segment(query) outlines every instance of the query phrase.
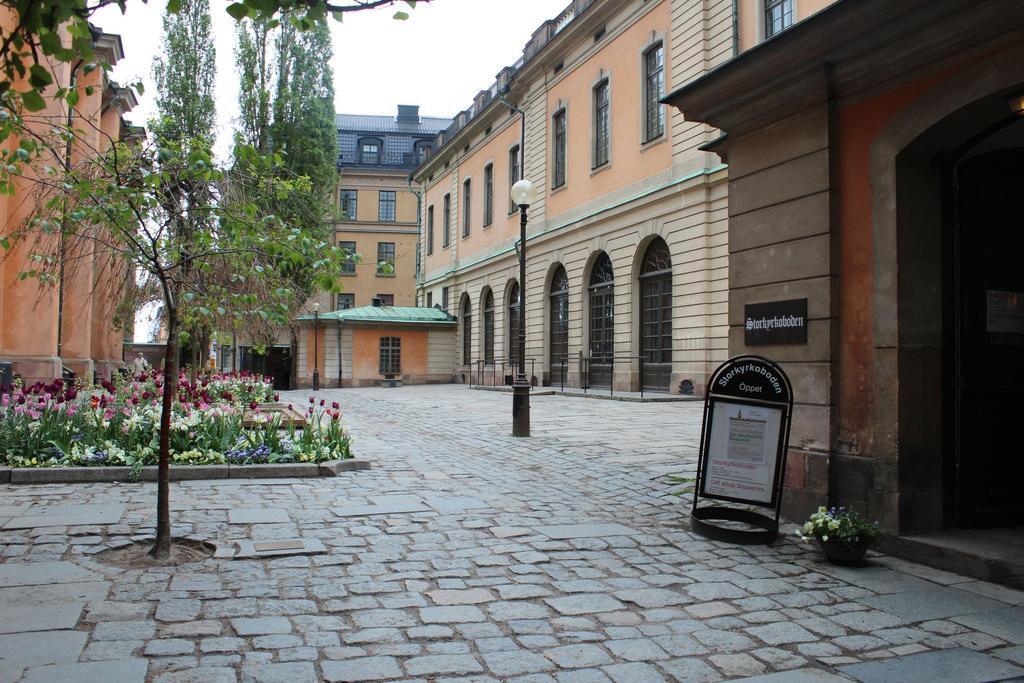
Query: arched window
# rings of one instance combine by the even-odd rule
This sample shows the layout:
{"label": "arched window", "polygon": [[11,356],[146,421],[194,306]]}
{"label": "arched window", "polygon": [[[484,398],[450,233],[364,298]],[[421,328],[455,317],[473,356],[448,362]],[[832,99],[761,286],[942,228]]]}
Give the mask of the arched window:
{"label": "arched window", "polygon": [[568,297],[569,283],[565,268],[560,264],[554,272],[551,283],[549,297],[550,317],[549,358],[551,380],[553,384],[562,382],[563,361],[568,357]]}
{"label": "arched window", "polygon": [[646,389],[668,391],[671,379],[672,353],[672,285],[671,258],[667,245],[663,239],[657,237],[648,247],[641,262],[640,275],[641,314],[640,319],[641,352],[645,361],[644,382]]}
{"label": "arched window", "polygon": [[508,326],[509,333],[508,340],[508,358],[514,367],[518,367],[519,362],[518,357],[519,324],[520,320],[519,312],[521,300],[519,282],[513,281],[509,289],[507,302]]}
{"label": "arched window", "polygon": [[602,252],[595,262],[591,272],[588,285],[589,301],[589,386],[609,386],[611,381],[612,357],[614,353],[614,278],[612,264],[608,255]]}
{"label": "arched window", "polygon": [[471,305],[469,297],[464,297],[461,313],[461,323],[463,338],[462,342],[463,358],[463,365],[469,365],[472,360],[472,330]]}
{"label": "arched window", "polygon": [[484,328],[483,332],[484,354],[484,359],[486,363],[494,363],[494,300],[492,291],[487,288],[483,302],[483,310]]}

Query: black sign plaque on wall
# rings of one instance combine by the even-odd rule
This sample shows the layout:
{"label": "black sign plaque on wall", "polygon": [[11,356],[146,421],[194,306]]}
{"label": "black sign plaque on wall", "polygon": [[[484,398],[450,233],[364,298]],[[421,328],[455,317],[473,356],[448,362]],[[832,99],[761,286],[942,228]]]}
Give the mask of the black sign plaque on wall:
{"label": "black sign plaque on wall", "polygon": [[[741,355],[726,361],[711,376],[706,389],[698,468],[690,524],[694,531],[712,539],[745,544],[771,543],[777,537],[793,400],[791,385],[786,375],[776,363],[755,355]],[[716,521],[743,522],[748,528],[718,525]],[[706,500],[738,504],[743,507],[714,504],[700,506]],[[771,508],[774,516],[767,516],[754,508]]]}
{"label": "black sign plaque on wall", "polygon": [[749,346],[764,345],[807,344],[807,298],[744,305],[745,344]]}

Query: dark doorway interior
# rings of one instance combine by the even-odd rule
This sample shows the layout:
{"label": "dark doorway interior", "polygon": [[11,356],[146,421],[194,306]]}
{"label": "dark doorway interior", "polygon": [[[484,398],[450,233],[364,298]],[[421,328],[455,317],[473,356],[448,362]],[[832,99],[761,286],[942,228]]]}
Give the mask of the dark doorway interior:
{"label": "dark doorway interior", "polygon": [[266,354],[258,354],[253,352],[251,347],[241,347],[240,369],[273,378],[273,386],[275,390],[286,390],[290,389],[291,365],[291,349],[287,346],[275,346],[269,348]]}
{"label": "dark doorway interior", "polygon": [[950,290],[953,315],[947,328],[952,333],[953,429],[951,480],[952,524],[967,527],[1002,527],[1024,524],[1024,449],[1019,430],[1024,416],[1024,192],[1024,147],[983,152],[959,162],[953,176],[954,232]]}

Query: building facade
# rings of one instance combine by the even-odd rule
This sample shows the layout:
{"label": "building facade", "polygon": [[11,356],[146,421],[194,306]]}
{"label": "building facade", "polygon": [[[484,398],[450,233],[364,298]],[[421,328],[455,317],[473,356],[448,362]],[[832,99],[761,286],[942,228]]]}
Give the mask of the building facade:
{"label": "building facade", "polygon": [[322,301],[327,310],[341,310],[369,305],[375,297],[387,305],[414,306],[418,229],[418,198],[409,181],[410,174],[436,147],[435,135],[450,125],[451,119],[420,116],[416,105],[399,105],[396,117],[337,114],[339,184],[336,197],[339,218],[334,233],[338,244],[360,257],[341,272],[343,291],[330,302]]}
{"label": "building facade", "polygon": [[[797,398],[787,473],[787,516],[796,517],[824,501],[863,508],[891,534],[925,534],[953,527],[1010,526],[1024,523],[1024,498],[1016,487],[1024,472],[1015,424],[1024,400],[1024,283],[1018,261],[1024,243],[1019,225],[1024,177],[1024,6],[1013,1],[923,0],[840,0],[758,42],[769,15],[752,0],[740,3],[740,37],[757,43],[711,74],[681,87],[666,99],[689,119],[715,125],[726,134],[708,147],[729,163],[729,353],[758,352],[782,361],[794,384]],[[744,333],[748,304],[803,299],[807,311],[806,344],[749,346]],[[956,555],[948,549],[926,551],[922,544],[915,556],[929,560]],[[782,2],[783,14],[809,2]]]}
{"label": "building facade", "polygon": [[[727,344],[726,170],[715,155],[699,148],[715,136],[709,126],[688,121],[659,102],[664,93],[695,78],[728,59],[734,51],[731,0],[694,3],[683,0],[576,0],[532,35],[519,62],[505,69],[437,139],[437,151],[416,168],[415,181],[421,194],[420,277],[416,287],[419,305],[438,305],[460,318],[457,377],[465,381],[475,369],[514,361],[520,293],[525,289],[527,367],[537,384],[558,383],[614,387],[619,390],[701,391],[708,375],[725,356]],[[530,208],[526,283],[518,282],[519,211],[509,201],[509,186],[522,176],[535,183],[540,197]]]}
{"label": "building facade", "polygon": [[299,335],[296,387],[308,388],[314,386],[314,373],[318,375],[320,387],[398,386],[404,384],[450,383],[454,372],[457,319],[436,308],[395,306],[373,304],[366,306],[334,311],[320,315],[305,315],[298,319],[304,333]]}
{"label": "building facade", "polygon": [[[12,364],[12,371],[26,382],[51,381],[69,371],[92,382],[94,375],[107,379],[122,364],[125,329],[114,325],[115,312],[127,275],[119,264],[90,247],[74,258],[74,267],[65,269],[54,286],[43,286],[38,279],[18,277],[40,245],[22,243],[3,253],[0,262],[0,361]],[[102,154],[112,142],[128,135],[139,135],[140,131],[127,125],[121,117],[137,104],[132,91],[111,81],[102,68],[73,72],[71,64],[58,63],[50,68],[55,82],[50,90],[61,87],[78,89],[79,99],[72,112],[63,100],[54,101],[47,93],[47,108],[32,115],[27,124],[43,131],[72,122],[80,132],[80,139],[70,152],[71,160],[52,158],[53,164],[80,163],[85,155]],[[30,176],[14,179],[14,194],[0,196],[0,237],[19,229],[31,214],[36,186]],[[120,36],[98,32],[93,34],[97,57],[112,65],[124,57]],[[13,13],[4,12],[3,22],[14,21]]]}

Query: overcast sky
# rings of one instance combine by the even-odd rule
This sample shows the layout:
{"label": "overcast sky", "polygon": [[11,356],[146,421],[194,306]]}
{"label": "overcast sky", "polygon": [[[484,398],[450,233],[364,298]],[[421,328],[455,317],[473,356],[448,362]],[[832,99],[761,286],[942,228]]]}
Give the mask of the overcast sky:
{"label": "overcast sky", "polygon": [[[393,20],[394,11],[410,9],[404,4],[347,15],[343,23],[330,20],[334,53],[335,109],[340,113],[393,114],[397,104],[418,104],[422,115],[450,117],[470,105],[475,94],[492,84],[499,69],[516,62],[533,31],[544,21],[554,17],[570,3],[566,0],[434,0],[428,3],[419,2],[407,21]],[[155,86],[151,78],[152,62],[161,46],[161,18],[166,4],[165,0],[128,0],[124,15],[113,5],[96,14],[92,21],[106,32],[121,34],[126,58],[114,68],[114,78],[123,84],[141,79],[147,88],[139,106],[126,118],[140,125],[155,115]],[[229,3],[223,0],[210,0],[218,70],[217,93],[218,149],[227,151],[238,112],[237,100],[238,88],[234,56],[234,21],[223,11]]]}

